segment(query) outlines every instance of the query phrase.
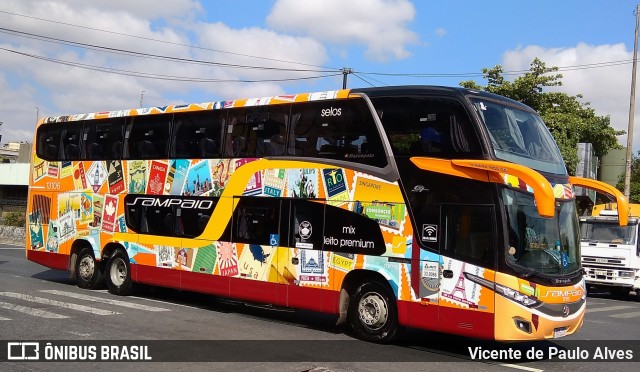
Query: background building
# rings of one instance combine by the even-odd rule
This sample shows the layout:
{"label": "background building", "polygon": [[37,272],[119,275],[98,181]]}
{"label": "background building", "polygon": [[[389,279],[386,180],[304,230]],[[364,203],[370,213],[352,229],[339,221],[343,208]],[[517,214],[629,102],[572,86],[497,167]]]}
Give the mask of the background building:
{"label": "background building", "polygon": [[26,213],[28,186],[28,181],[30,169],[30,160],[32,145],[29,143],[8,143],[0,148],[0,217],[9,212],[22,212]]}
{"label": "background building", "polygon": [[625,171],[626,155],[626,147],[618,150],[611,150],[600,160],[599,179],[600,180],[615,187],[618,181]]}

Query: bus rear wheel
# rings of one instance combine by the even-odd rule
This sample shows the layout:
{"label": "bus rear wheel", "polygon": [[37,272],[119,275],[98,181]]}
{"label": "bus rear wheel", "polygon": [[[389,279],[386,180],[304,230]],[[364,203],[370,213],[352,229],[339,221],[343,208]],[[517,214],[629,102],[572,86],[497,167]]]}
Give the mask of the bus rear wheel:
{"label": "bus rear wheel", "polygon": [[94,289],[98,288],[102,285],[104,280],[101,266],[95,259],[93,251],[90,247],[83,247],[80,251],[76,260],[75,270],[76,274],[77,286],[84,289]]}
{"label": "bus rear wheel", "polygon": [[368,282],[359,286],[351,297],[349,304],[348,317],[350,325],[358,338],[368,341],[383,343],[393,340],[398,331],[398,325],[396,303],[395,299],[388,288],[382,284],[377,282]]}
{"label": "bus rear wheel", "polygon": [[131,279],[129,259],[126,253],[118,248],[108,259],[105,268],[105,272],[108,291],[113,294],[124,296],[131,294],[133,290],[133,284]]}

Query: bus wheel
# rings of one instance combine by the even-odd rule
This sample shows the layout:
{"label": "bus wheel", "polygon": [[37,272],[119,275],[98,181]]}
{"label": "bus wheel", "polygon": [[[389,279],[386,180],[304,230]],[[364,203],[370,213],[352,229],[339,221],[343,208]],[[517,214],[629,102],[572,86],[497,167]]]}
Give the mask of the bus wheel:
{"label": "bus wheel", "polygon": [[123,250],[118,249],[110,256],[106,263],[105,272],[108,291],[113,294],[125,296],[131,293],[133,289],[133,284],[131,280],[129,260],[127,255]]}
{"label": "bus wheel", "polygon": [[356,290],[349,303],[348,316],[351,327],[358,337],[366,341],[379,342],[383,343],[392,340],[398,331],[398,324],[395,298],[390,293],[387,287],[377,282],[369,282],[363,284]]}
{"label": "bus wheel", "polygon": [[90,247],[82,247],[76,260],[76,265],[75,269],[77,282],[77,286],[84,289],[95,289],[102,285],[103,281],[103,276],[102,269],[99,264],[94,258],[93,251]]}

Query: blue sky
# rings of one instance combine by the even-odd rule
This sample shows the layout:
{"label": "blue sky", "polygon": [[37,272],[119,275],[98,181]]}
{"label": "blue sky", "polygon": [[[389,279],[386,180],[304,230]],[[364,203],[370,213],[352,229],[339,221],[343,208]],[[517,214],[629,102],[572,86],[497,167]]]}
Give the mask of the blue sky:
{"label": "blue sky", "polygon": [[[143,107],[336,89],[341,87],[342,76],[284,82],[264,81],[336,74],[341,67],[351,67],[357,74],[349,76],[348,87],[412,84],[458,85],[460,81],[472,79],[484,84],[479,75],[482,68],[500,64],[508,71],[527,70],[532,59],[538,56],[550,66],[565,67],[562,91],[572,94],[582,93],[599,115],[610,115],[614,128],[627,129],[636,3],[628,0],[536,1],[488,0],[481,1],[335,0],[313,1],[287,0],[258,1],[136,0],[89,1],[83,0],[4,0],[0,5],[0,112],[2,142],[32,139],[36,117],[113,110],[138,107],[143,90]],[[171,57],[261,67],[331,71],[327,72],[276,71],[234,68],[141,58],[60,44],[60,40]],[[193,78],[227,80],[214,82],[173,81],[141,78],[140,73]],[[73,67],[69,63],[116,69],[120,75]],[[571,67],[620,61],[617,65],[595,68]],[[399,77],[380,75],[385,74],[432,74],[427,77]],[[34,38],[34,34],[57,39],[57,44]],[[640,140],[640,130],[634,130],[635,144]],[[479,74],[443,77],[437,74]],[[137,76],[122,75],[122,71],[128,71]],[[256,83],[243,83],[236,80],[252,80]],[[32,56],[58,61],[46,61]]]}

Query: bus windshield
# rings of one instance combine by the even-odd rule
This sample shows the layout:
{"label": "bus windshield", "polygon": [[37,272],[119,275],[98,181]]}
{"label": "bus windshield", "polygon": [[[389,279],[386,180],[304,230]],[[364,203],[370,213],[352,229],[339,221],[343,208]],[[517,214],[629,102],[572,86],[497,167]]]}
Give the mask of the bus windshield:
{"label": "bus windshield", "polygon": [[528,111],[486,100],[476,98],[472,100],[485,124],[494,149],[495,156],[499,159],[521,164],[539,171],[561,175],[567,175],[565,166],[558,148],[542,119],[532,111]]}
{"label": "bus windshield", "polygon": [[617,221],[606,222],[604,221],[595,221],[593,222],[582,222],[580,227],[581,231],[581,240],[584,241],[596,243],[615,244],[635,244],[637,224],[630,224],[627,226],[619,226]]}
{"label": "bus windshield", "polygon": [[577,215],[574,201],[556,202],[556,213],[554,218],[543,218],[538,214],[532,194],[504,188],[502,194],[508,222],[508,233],[507,262],[528,271],[551,275],[564,275],[574,272],[580,268]]}

